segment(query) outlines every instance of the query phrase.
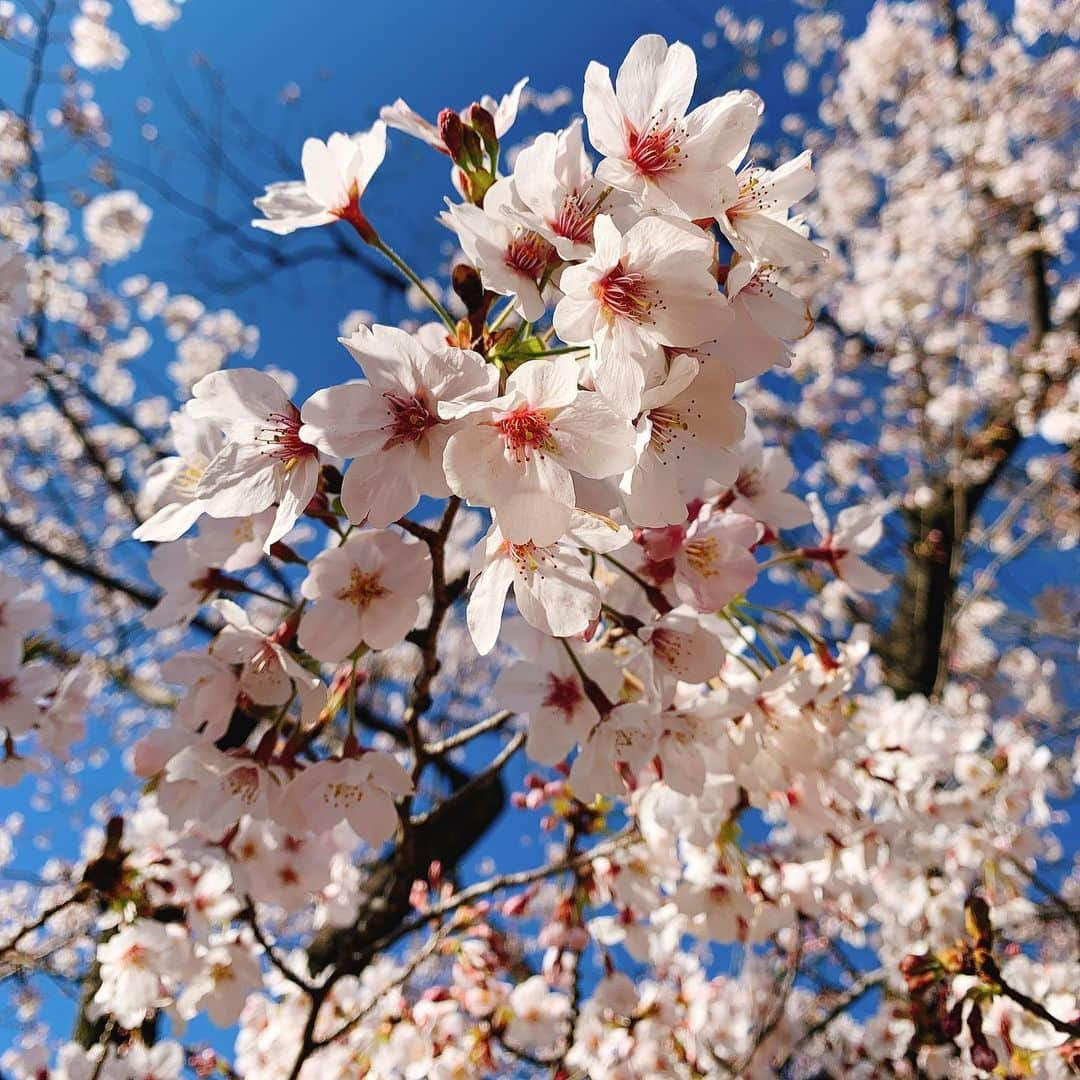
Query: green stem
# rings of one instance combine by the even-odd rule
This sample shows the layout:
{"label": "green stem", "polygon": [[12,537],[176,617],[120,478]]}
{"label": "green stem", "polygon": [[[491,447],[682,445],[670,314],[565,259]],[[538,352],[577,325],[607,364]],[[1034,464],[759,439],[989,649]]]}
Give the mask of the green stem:
{"label": "green stem", "polygon": [[505,359],[526,359],[550,357],[576,353],[587,354],[587,347],[577,346],[570,346],[553,349],[547,349],[538,351],[502,352],[498,355]]}
{"label": "green stem", "polygon": [[427,300],[430,305],[451,332],[456,330],[456,324],[452,317],[443,305],[431,292],[427,286],[405,261],[380,238],[376,238],[372,243],[411,283],[417,287]]}
{"label": "green stem", "polygon": [[802,621],[792,614],[782,609],[745,600],[739,601],[740,606],[747,606],[785,619],[791,623],[805,639],[819,645],[826,644],[824,638],[810,630]]}
{"label": "green stem", "polygon": [[766,654],[761,651],[752,640],[748,639],[743,633],[743,629],[737,621],[733,619],[725,610],[720,609],[719,613],[721,617],[725,619],[743,642],[769,670],[774,670],[774,666]]}

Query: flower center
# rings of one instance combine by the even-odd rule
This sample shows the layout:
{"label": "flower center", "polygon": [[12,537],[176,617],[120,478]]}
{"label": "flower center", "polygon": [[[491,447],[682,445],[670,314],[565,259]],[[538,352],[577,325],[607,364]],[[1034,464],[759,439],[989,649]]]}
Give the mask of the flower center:
{"label": "flower center", "polygon": [[148,955],[148,951],[142,943],[134,942],[125,950],[121,957],[122,962],[131,966],[142,966]]}
{"label": "flower center", "polygon": [[263,452],[283,462],[287,467],[291,467],[301,460],[318,455],[316,447],[303,441],[298,434],[302,423],[299,410],[290,402],[287,413],[274,413],[269,415],[256,440],[267,445]]}
{"label": "flower center", "polygon": [[524,576],[528,576],[538,572],[543,578],[545,566],[554,564],[550,548],[538,547],[531,541],[521,544],[515,544],[508,541],[504,541],[501,551],[512,560],[517,574]]}
{"label": "flower center", "polygon": [[359,804],[365,795],[365,789],[361,785],[344,781],[337,781],[323,786],[323,798],[326,803],[338,809]]}
{"label": "flower center", "polygon": [[392,420],[383,428],[390,433],[382,449],[387,450],[399,445],[419,442],[430,428],[442,422],[431,410],[419,393],[409,396],[400,394],[383,393]]}
{"label": "flower center", "polygon": [[584,699],[584,694],[576,679],[572,676],[560,677],[553,673],[548,673],[548,692],[542,704],[562,713],[566,719],[570,719]]}
{"label": "flower center", "polygon": [[591,244],[593,240],[593,225],[599,209],[599,199],[588,203],[580,192],[574,191],[566,194],[557,217],[549,223],[554,233],[576,243]]}
{"label": "flower center", "polygon": [[629,159],[643,176],[652,178],[682,167],[684,154],[680,145],[684,134],[675,123],[661,123],[660,118],[654,118],[642,133],[632,128],[627,132]]}
{"label": "flower center", "polygon": [[773,193],[773,185],[763,182],[763,170],[754,169],[740,178],[739,194],[737,199],[727,210],[728,217],[733,218],[767,211],[779,205],[778,200],[771,197]]}
{"label": "flower center", "polygon": [[676,667],[681,657],[686,642],[685,635],[666,629],[658,629],[653,632],[650,642],[654,652],[660,660],[670,668]]}
{"label": "flower center", "polygon": [[350,572],[349,584],[337,593],[337,599],[353,604],[360,612],[366,610],[374,600],[385,595],[387,590],[381,585],[381,574],[377,572],[365,572],[354,566]]}
{"label": "flower center", "polygon": [[506,450],[520,463],[528,460],[534,452],[543,453],[557,450],[557,445],[551,433],[550,416],[544,411],[525,404],[510,412],[503,414],[494,424],[503,439]]}
{"label": "flower center", "polygon": [[259,784],[259,769],[253,765],[245,765],[233,769],[226,778],[226,784],[231,794],[245,804],[250,805],[254,802],[258,792]]}
{"label": "flower center", "polygon": [[175,492],[182,494],[193,494],[205,470],[203,466],[188,463],[173,477],[172,486]]}
{"label": "flower center", "polygon": [[687,543],[685,547],[685,557],[691,568],[703,577],[710,577],[720,573],[718,565],[721,558],[721,546],[719,540],[715,537],[709,536],[695,538]]}
{"label": "flower center", "polygon": [[617,317],[640,323],[645,321],[654,302],[645,277],[639,272],[625,269],[621,261],[593,285],[593,291],[607,319],[611,322]]}
{"label": "flower center", "polygon": [[[679,434],[688,430],[688,425],[677,409],[667,406],[662,406],[650,411],[648,415],[651,424],[650,443],[650,448],[657,456],[662,457],[670,444]],[[676,460],[681,456],[676,454]]]}
{"label": "flower center", "polygon": [[0,705],[12,700],[16,696],[15,691],[15,679],[14,676],[0,679]]}
{"label": "flower center", "polygon": [[549,242],[537,233],[532,231],[525,231],[511,240],[504,258],[506,266],[528,278],[538,282],[550,266],[559,261],[557,252]]}

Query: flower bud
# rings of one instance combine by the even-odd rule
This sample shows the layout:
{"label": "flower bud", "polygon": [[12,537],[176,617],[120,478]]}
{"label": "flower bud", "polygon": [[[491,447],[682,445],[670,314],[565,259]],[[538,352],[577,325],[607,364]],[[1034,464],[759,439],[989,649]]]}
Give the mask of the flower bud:
{"label": "flower bud", "polygon": [[450,157],[458,164],[464,167],[464,126],[459,116],[454,110],[447,108],[441,111],[437,119],[437,125],[440,137]]}
{"label": "flower bud", "polygon": [[452,273],[452,287],[470,314],[484,308],[484,288],[479,274],[473,267],[464,263],[454,265]]}
{"label": "flower bud", "polygon": [[478,134],[490,153],[492,146],[497,147],[498,141],[494,119],[491,113],[478,103],[473,102],[469,110],[469,122],[471,126]]}

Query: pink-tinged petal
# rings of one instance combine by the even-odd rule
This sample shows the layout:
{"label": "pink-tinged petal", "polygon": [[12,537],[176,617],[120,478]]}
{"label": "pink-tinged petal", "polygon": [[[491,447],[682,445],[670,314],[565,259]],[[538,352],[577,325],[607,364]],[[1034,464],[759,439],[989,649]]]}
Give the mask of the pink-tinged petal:
{"label": "pink-tinged petal", "polygon": [[579,556],[562,548],[556,555],[545,560],[542,566],[527,578],[518,577],[515,581],[514,593],[518,608],[524,618],[537,629],[557,637],[567,637],[582,633],[600,613],[600,597],[595,584]]}
{"label": "pink-tinged petal", "polygon": [[532,542],[538,546],[545,546],[555,542],[562,536],[569,523],[571,511],[575,503],[573,480],[568,471],[551,457],[534,453],[526,461],[519,474],[517,483],[511,491],[502,495],[493,505],[503,535],[513,543]]}
{"label": "pink-tinged petal", "polygon": [[483,569],[473,585],[467,605],[467,623],[474,645],[480,655],[487,655],[494,648],[501,624],[506,595],[514,578],[514,565],[507,556],[498,555]]}
{"label": "pink-tinged petal", "polygon": [[228,443],[207,467],[199,481],[196,491],[206,513],[216,517],[236,517],[259,513],[277,500],[281,484],[276,460],[264,454],[255,446],[239,443]]}
{"label": "pink-tinged petal", "polygon": [[647,34],[637,38],[620,67],[616,79],[616,94],[630,121],[639,132],[643,132],[653,117],[659,117],[661,122],[681,118],[689,105],[696,80],[696,59],[692,49],[679,41],[670,46],[661,35]]}
{"label": "pink-tinged petal", "polygon": [[400,446],[387,450],[379,450],[369,457],[358,458],[346,472],[342,485],[341,500],[350,521],[358,525],[365,521],[378,528],[386,527],[410,511],[418,501],[420,493],[411,464],[416,455],[411,447]]}
{"label": "pink-tinged petal", "polygon": [[875,569],[856,555],[850,554],[839,560],[837,567],[839,574],[843,581],[856,591],[868,593],[877,593],[886,590],[890,584],[890,578]]}
{"label": "pink-tinged petal", "polygon": [[391,754],[379,751],[374,751],[364,756],[363,761],[367,767],[374,783],[387,792],[396,795],[404,796],[413,792],[414,786],[410,775],[396,758]]}
{"label": "pink-tinged petal", "polygon": [[588,65],[585,76],[582,106],[587,122],[590,142],[599,153],[615,158],[625,152],[625,117],[612,86],[609,68],[592,60]]}
{"label": "pink-tinged petal", "polygon": [[507,393],[519,392],[529,404],[541,409],[554,409],[570,405],[577,397],[578,362],[569,356],[562,356],[549,360],[533,360],[525,362],[512,373],[507,382]]}
{"label": "pink-tinged petal", "polygon": [[361,643],[362,635],[360,620],[355,606],[330,597],[324,597],[305,613],[299,627],[298,640],[302,648],[316,659],[325,662],[337,662],[350,654]]}
{"label": "pink-tinged petal", "polygon": [[394,595],[374,602],[361,616],[361,624],[364,641],[372,650],[381,650],[389,648],[401,642],[413,627],[418,617],[419,607],[417,600]]}
{"label": "pink-tinged petal", "polygon": [[552,426],[561,457],[568,468],[587,477],[599,479],[618,475],[633,467],[637,457],[632,426],[629,420],[617,414],[598,393],[581,393],[573,404],[563,409],[555,419]]}
{"label": "pink-tinged petal", "polygon": [[317,487],[321,467],[317,459],[305,458],[295,462],[287,477],[285,486],[281,493],[277,514],[264,544],[264,550],[268,552],[274,543],[286,536],[312,499]]}
{"label": "pink-tinged petal", "polygon": [[392,798],[374,786],[365,788],[362,798],[350,808],[347,817],[350,826],[357,835],[373,847],[378,847],[393,837],[398,825],[398,817]]}
{"label": "pink-tinged petal", "polygon": [[405,132],[436,148],[442,148],[443,143],[435,126],[415,112],[402,98],[398,98],[392,105],[381,107],[380,118],[388,127]]}
{"label": "pink-tinged petal", "polygon": [[638,361],[616,347],[597,352],[590,360],[590,368],[596,388],[616,413],[624,418],[632,418],[639,413],[641,406],[641,396],[645,381],[645,371]]}
{"label": "pink-tinged petal", "polygon": [[391,421],[385,398],[369,383],[357,381],[320,390],[307,399],[301,410],[302,425],[299,431],[299,438],[326,453],[345,458],[371,453],[378,450],[387,441],[388,433],[384,430]]}
{"label": "pink-tinged petal", "polygon": [[292,217],[276,219],[252,219],[251,226],[278,235],[288,235],[299,229],[319,226],[334,223],[339,220],[337,216],[328,212],[316,211],[316,212]]}
{"label": "pink-tinged petal", "polygon": [[401,329],[377,324],[373,327],[360,326],[349,338],[339,339],[361,367],[370,384],[380,392],[414,394],[420,386],[418,374],[427,362],[427,353],[416,339]]}
{"label": "pink-tinged petal", "polygon": [[134,531],[133,538],[147,542],[169,542],[180,538],[201,516],[204,508],[200,500],[193,499],[186,502],[172,502],[163,506]]}
{"label": "pink-tinged petal", "polygon": [[291,406],[288,397],[278,382],[263,372],[248,367],[213,372],[205,376],[192,386],[192,399],[186,405],[187,414],[193,418],[213,421],[227,432],[239,424],[262,424],[270,415],[287,413]]}
{"label": "pink-tinged petal", "polygon": [[327,144],[316,138],[309,138],[304,142],[301,158],[302,169],[307,190],[313,200],[327,210],[335,211],[347,206],[348,196],[343,180],[333,156]]}
{"label": "pink-tinged petal", "polygon": [[375,122],[370,130],[356,135],[351,139],[357,148],[357,156],[353,161],[353,174],[349,179],[356,183],[360,195],[364,192],[375,173],[384,160],[386,149],[386,124],[380,120]]}
{"label": "pink-tinged petal", "polygon": [[[571,344],[586,344],[591,340],[594,334],[599,311],[598,305],[594,298],[565,295],[558,303],[553,314],[553,324],[560,339]],[[586,267],[573,268],[589,280],[593,280],[591,273]],[[569,270],[563,276],[565,285]]]}

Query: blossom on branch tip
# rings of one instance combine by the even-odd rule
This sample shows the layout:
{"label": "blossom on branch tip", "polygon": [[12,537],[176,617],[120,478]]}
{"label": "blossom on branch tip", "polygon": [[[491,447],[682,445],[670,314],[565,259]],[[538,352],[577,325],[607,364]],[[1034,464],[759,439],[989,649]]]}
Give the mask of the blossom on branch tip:
{"label": "blossom on branch tip", "polygon": [[373,242],[377,235],[360,209],[360,199],[385,156],[386,130],[383,121],[376,121],[369,131],[353,135],[336,132],[325,142],[311,137],[304,142],[301,159],[304,180],[276,182],[268,186],[265,194],[254,201],[264,218],[252,221],[253,226],[283,236],[298,229],[317,226],[343,220],[353,224],[365,242]]}

